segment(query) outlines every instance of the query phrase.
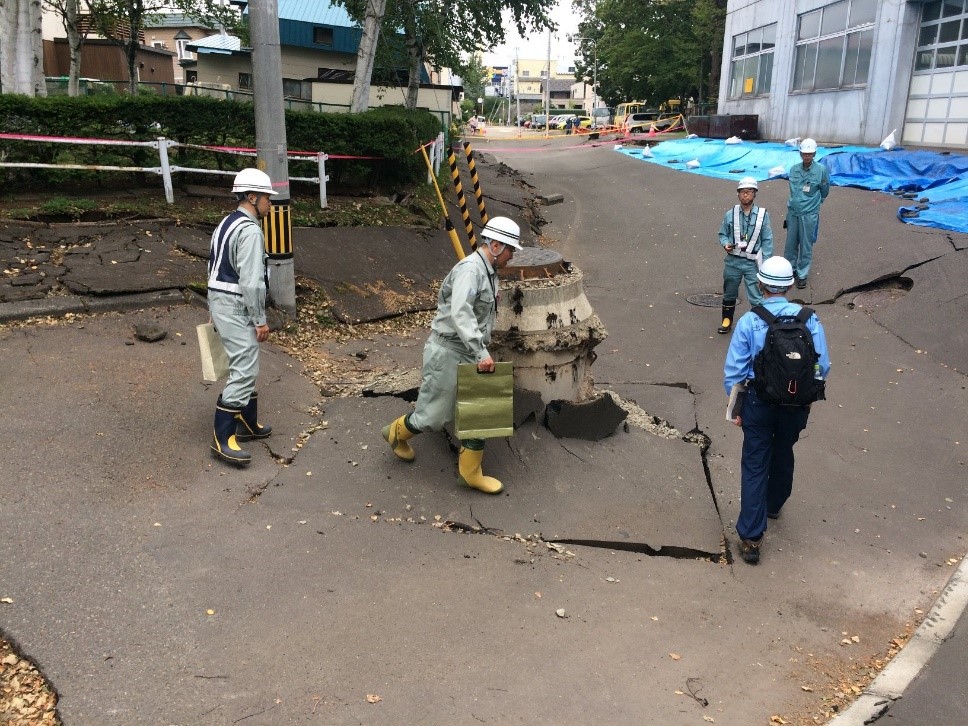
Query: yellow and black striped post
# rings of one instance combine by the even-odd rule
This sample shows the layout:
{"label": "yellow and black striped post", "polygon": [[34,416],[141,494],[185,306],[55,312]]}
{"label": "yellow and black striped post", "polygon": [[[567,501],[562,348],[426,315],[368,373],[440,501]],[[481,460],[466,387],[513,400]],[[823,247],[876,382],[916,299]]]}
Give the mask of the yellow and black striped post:
{"label": "yellow and black striped post", "polygon": [[470,143],[465,141],[463,144],[471,177],[471,179],[480,214],[482,225],[486,225],[489,220],[488,216],[486,212],[485,205],[473,156],[473,152]]}
{"label": "yellow and black striped post", "polygon": [[268,258],[266,262],[268,274],[268,291],[274,306],[289,313],[295,313],[296,307],[293,243],[292,238],[291,206],[289,198],[279,200],[271,200],[271,207],[267,216],[262,220],[265,248]]}
{"label": "yellow and black striped post", "polygon": [[262,226],[265,240],[265,250],[270,259],[287,259],[293,257],[291,211],[290,200],[272,201],[270,212],[262,222]]}
{"label": "yellow and black striped post", "polygon": [[457,196],[461,213],[465,226],[470,247],[473,252],[477,247],[477,242],[472,221],[468,210],[460,176],[460,172],[458,166],[457,158],[452,148],[448,149],[448,161],[450,166],[453,182]]}

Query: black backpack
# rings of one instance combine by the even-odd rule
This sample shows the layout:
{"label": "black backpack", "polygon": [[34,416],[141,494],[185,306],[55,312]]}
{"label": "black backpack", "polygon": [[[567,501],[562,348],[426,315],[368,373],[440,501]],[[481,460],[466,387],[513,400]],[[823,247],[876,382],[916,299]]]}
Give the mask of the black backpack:
{"label": "black backpack", "polygon": [[754,377],[752,384],[758,396],[763,402],[776,405],[804,406],[825,398],[825,381],[819,377],[819,356],[815,349],[812,336],[805,323],[815,311],[805,306],[795,315],[775,316],[761,304],[751,310],[768,324],[764,346],[753,360]]}

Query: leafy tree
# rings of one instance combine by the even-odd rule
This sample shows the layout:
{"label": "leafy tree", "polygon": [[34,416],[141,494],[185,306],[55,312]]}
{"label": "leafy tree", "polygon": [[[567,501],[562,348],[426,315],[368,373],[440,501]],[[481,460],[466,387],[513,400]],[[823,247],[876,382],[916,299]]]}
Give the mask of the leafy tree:
{"label": "leafy tree", "polygon": [[[452,68],[465,78],[468,64],[476,52],[501,43],[506,38],[502,13],[509,11],[514,25],[521,34],[555,27],[548,17],[545,0],[387,0],[382,25],[395,31],[391,33],[383,32],[379,46],[372,51],[385,71],[391,72],[405,63],[407,70],[407,108],[416,108],[418,86],[425,62],[434,68]],[[367,5],[375,0],[333,0],[345,7],[351,16],[362,24],[370,17]],[[358,60],[358,77],[367,67]],[[367,89],[371,79],[367,77],[365,83]]]}
{"label": "leafy tree", "polygon": [[124,47],[129,73],[129,92],[136,93],[138,84],[137,53],[140,47],[139,37],[147,19],[177,11],[205,25],[213,26],[220,24],[228,29],[240,25],[240,11],[233,5],[224,4],[219,0],[87,0],[92,19],[99,33]]}
{"label": "leafy tree", "polygon": [[578,35],[588,39],[579,41],[580,62],[576,62],[576,75],[591,77],[595,53],[597,49],[599,94],[610,105],[635,98],[658,105],[667,98],[701,97],[717,92],[725,22],[726,0],[591,0],[573,0],[573,7],[582,17]]}

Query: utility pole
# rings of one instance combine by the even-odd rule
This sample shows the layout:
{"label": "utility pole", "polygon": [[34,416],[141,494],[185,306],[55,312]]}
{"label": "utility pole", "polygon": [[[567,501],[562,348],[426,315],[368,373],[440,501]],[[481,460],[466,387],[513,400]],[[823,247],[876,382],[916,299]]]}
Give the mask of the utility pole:
{"label": "utility pole", "polygon": [[546,92],[545,93],[545,134],[549,136],[550,128],[550,105],[551,83],[551,29],[548,30],[547,55]]}
{"label": "utility pole", "polygon": [[250,0],[248,7],[252,47],[253,95],[256,133],[257,166],[270,176],[277,195],[271,199],[272,207],[269,215],[263,222],[269,273],[269,294],[277,307],[290,314],[296,311],[293,243],[292,245],[291,200],[288,166],[288,151],[285,121],[278,11],[278,0]]}

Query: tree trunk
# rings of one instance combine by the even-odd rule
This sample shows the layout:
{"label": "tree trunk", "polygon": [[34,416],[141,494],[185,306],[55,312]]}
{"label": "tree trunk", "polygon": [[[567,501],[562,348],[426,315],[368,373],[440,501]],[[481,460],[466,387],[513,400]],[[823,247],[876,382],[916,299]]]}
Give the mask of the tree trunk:
{"label": "tree trunk", "polygon": [[[409,75],[406,102],[406,109],[415,110],[417,106],[420,80],[423,63],[423,48],[416,38],[412,27],[405,27]],[[404,26],[413,26],[410,22]]]}
{"label": "tree trunk", "polygon": [[65,0],[63,21],[70,53],[70,61],[68,91],[68,96],[75,97],[80,95],[79,83],[81,60],[81,45],[83,39],[79,31],[77,22],[78,6],[78,0]]}
{"label": "tree trunk", "polygon": [[358,53],[354,82],[353,97],[351,105],[351,113],[357,113],[367,110],[369,106],[369,94],[377,43],[386,7],[386,0],[367,0],[366,13]]}
{"label": "tree trunk", "polygon": [[[143,11],[139,12],[140,8],[136,8],[132,7],[130,15],[128,17],[129,23],[127,40],[125,44],[126,57],[129,71],[129,94],[136,95],[138,90],[139,74],[139,70],[137,64],[137,53],[140,47],[139,37],[139,33]],[[137,5],[141,5],[140,1]]]}
{"label": "tree trunk", "polygon": [[46,96],[46,86],[43,67],[43,46],[41,24],[42,11],[41,0],[0,0],[0,36],[4,39],[0,46],[0,91],[7,93],[16,93],[34,96]]}

